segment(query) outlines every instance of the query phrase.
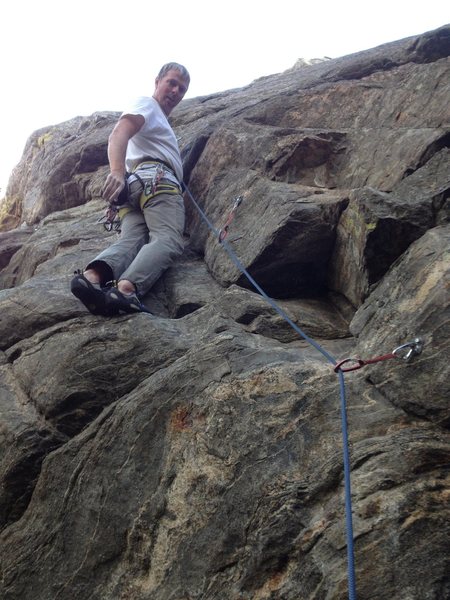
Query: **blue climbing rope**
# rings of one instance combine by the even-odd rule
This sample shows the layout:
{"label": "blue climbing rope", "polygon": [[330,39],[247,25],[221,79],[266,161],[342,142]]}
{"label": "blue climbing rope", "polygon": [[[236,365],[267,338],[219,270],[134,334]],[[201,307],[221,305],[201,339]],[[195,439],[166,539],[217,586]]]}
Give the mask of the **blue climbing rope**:
{"label": "blue climbing rope", "polygon": [[353,534],[352,507],[351,494],[350,459],[348,438],[347,415],[346,395],[344,374],[340,369],[338,372],[339,379],[341,406],[341,422],[343,446],[344,479],[345,491],[345,505],[346,527],[347,549],[348,580],[349,596],[349,600],[356,600],[355,565],[354,557]]}
{"label": "blue climbing rope", "polygon": [[[348,582],[349,600],[356,600],[356,593],[353,536],[350,465],[347,419],[347,411],[344,373],[339,367],[337,371],[339,377],[341,406],[344,476],[347,553],[348,571]],[[295,324],[283,310],[259,285],[245,268],[233,250],[225,239],[231,217],[228,218],[226,226],[221,230],[216,229],[193,196],[188,187],[184,183],[184,189],[205,223],[225,249],[233,263],[263,297],[282,318],[302,337],[328,360],[334,367],[339,366],[338,361],[300,328]],[[237,198],[233,210],[241,203],[242,198]]]}

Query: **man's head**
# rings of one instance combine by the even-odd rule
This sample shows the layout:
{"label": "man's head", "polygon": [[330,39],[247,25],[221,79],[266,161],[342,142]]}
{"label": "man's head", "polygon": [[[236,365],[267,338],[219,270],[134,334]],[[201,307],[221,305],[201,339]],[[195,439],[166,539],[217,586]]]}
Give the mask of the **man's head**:
{"label": "man's head", "polygon": [[155,90],[153,96],[159,103],[164,113],[168,116],[175,106],[181,101],[188,89],[190,81],[189,73],[185,67],[177,63],[167,63],[161,69],[155,81]]}

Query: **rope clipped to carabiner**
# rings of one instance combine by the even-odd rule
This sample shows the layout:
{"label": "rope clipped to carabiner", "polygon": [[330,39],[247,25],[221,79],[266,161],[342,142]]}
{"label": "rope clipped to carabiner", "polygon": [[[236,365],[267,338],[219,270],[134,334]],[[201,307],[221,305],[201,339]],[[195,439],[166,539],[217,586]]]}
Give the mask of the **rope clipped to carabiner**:
{"label": "rope clipped to carabiner", "polygon": [[[422,351],[424,344],[422,338],[415,338],[414,340],[401,345],[396,348],[390,353],[369,359],[351,358],[347,358],[336,363],[334,367],[334,372],[348,372],[358,370],[366,365],[396,358],[402,359],[408,362],[415,356],[419,355]],[[343,365],[351,363],[351,366],[343,367]]]}

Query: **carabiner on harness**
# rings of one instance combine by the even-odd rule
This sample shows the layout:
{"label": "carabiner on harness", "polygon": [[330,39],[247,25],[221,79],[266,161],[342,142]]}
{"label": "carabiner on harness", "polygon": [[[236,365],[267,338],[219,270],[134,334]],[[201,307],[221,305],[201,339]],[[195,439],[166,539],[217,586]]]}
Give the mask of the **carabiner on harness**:
{"label": "carabiner on harness", "polygon": [[118,210],[117,206],[113,204],[109,204],[105,210],[104,214],[97,220],[97,223],[102,223],[105,230],[109,232],[114,231],[120,231],[120,220],[118,216]]}
{"label": "carabiner on harness", "polygon": [[[164,175],[164,167],[161,163],[157,163],[155,172],[154,177],[149,178],[144,185],[144,189],[143,192],[146,197],[150,197],[155,195],[157,191],[160,182]],[[139,178],[141,182],[143,181]]]}

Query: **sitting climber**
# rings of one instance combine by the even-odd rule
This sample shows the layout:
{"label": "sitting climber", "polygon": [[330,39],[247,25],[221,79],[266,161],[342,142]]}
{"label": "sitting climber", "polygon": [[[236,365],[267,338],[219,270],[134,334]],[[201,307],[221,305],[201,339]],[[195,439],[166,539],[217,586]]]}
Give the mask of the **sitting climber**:
{"label": "sitting climber", "polygon": [[110,206],[117,207],[121,223],[120,239],[102,252],[88,264],[84,272],[76,275],[71,282],[71,291],[88,309],[91,313],[105,316],[124,313],[149,312],[140,300],[175,259],[183,252],[184,204],[181,194],[182,162],[176,138],[167,118],[184,96],[189,86],[190,76],[186,68],[177,63],[168,63],[162,67],[155,81],[155,90],[152,97],[141,97],[121,115],[109,138],[108,153],[110,170],[101,193]]}

